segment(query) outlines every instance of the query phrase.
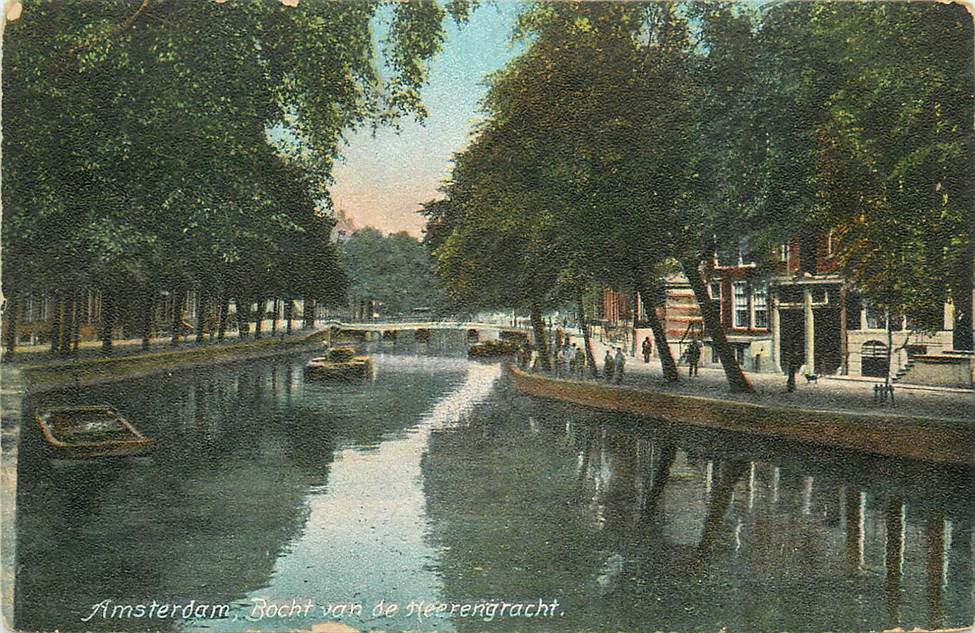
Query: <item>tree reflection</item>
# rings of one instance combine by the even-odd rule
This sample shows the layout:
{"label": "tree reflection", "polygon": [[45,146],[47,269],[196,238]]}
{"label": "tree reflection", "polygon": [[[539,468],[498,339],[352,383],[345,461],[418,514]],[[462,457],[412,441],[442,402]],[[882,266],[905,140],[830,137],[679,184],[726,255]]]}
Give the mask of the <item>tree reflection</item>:
{"label": "tree reflection", "polygon": [[[103,386],[83,394],[52,392],[32,399],[28,410],[85,400],[111,402],[159,445],[150,458],[52,466],[32,423],[26,424],[18,470],[15,622],[18,629],[39,630],[118,629],[120,624],[107,620],[80,621],[102,599],[140,603],[148,599],[229,603],[269,584],[276,561],[302,534],[308,512],[306,501],[310,490],[325,486],[336,447],[353,436],[367,445],[379,442],[387,433],[409,427],[459,373],[448,371],[425,382],[420,389],[408,375],[391,375],[368,392],[348,386],[293,385],[300,358],[284,363],[257,363]],[[385,401],[359,408],[370,397]],[[159,626],[174,626],[174,621],[160,621]],[[288,400],[287,392],[305,392]],[[389,402],[402,403],[393,412]]]}
{"label": "tree reflection", "polygon": [[[626,425],[596,414],[576,411],[569,426],[564,407],[523,400],[505,407],[488,407],[472,416],[470,426],[435,434],[424,468],[425,492],[431,519],[431,540],[443,549],[438,568],[449,600],[503,595],[512,599],[559,595],[567,613],[557,630],[693,630],[709,627],[759,631],[813,631],[881,628],[885,622],[925,624],[929,617],[901,597],[906,590],[920,596],[926,588],[903,576],[904,526],[899,508],[929,497],[927,486],[900,480],[888,506],[867,509],[867,495],[883,491],[869,470],[857,470],[845,455],[845,462],[803,458],[794,449],[758,446],[750,439],[737,443],[726,435],[683,435],[645,423]],[[472,623],[456,618],[452,624],[461,631],[499,631],[556,630],[541,623],[510,622]],[[864,528],[869,514],[872,527],[879,517],[892,537],[886,544],[869,542],[881,558],[867,561],[867,541],[878,533]],[[947,491],[938,500],[955,508],[960,500]],[[857,579],[853,596],[844,571],[852,572]],[[969,580],[952,594],[961,596],[972,587]],[[951,623],[968,612],[955,607]],[[864,572],[887,564],[882,575]],[[933,579],[943,568],[929,570]]]}

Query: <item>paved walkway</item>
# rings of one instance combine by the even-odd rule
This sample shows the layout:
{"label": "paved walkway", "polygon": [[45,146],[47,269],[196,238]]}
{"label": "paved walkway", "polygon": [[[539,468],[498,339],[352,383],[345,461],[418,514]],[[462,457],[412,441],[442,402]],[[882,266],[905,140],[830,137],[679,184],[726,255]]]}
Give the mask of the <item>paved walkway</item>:
{"label": "paved walkway", "polygon": [[[645,387],[660,391],[820,410],[829,410],[887,415],[900,415],[970,421],[975,425],[975,391],[903,385],[895,385],[895,405],[874,403],[873,386],[876,382],[825,377],[821,377],[817,383],[807,384],[803,376],[797,376],[796,392],[790,393],[786,389],[786,376],[772,373],[745,373],[755,389],[753,394],[730,394],[722,368],[699,368],[700,376],[688,377],[686,364],[679,367],[680,381],[676,384],[665,382],[658,357],[653,357],[648,364],[643,363],[642,355],[635,358],[628,355],[622,385],[636,388]],[[593,347],[601,377],[605,352],[609,346],[593,339]],[[582,345],[581,337],[572,336],[572,341]]]}
{"label": "paved walkway", "polygon": [[[14,355],[7,355],[4,349],[3,356],[3,363],[25,364],[55,362],[60,360],[70,361],[82,358],[95,358],[103,356],[100,340],[79,341],[77,354],[63,355],[51,353],[49,344],[35,345],[17,345]],[[154,353],[202,347],[196,342],[196,336],[193,332],[187,336],[181,336],[179,344],[175,346],[171,345],[171,336],[155,337],[151,339],[149,353]],[[141,349],[142,338],[114,339],[111,357],[118,357],[146,353]],[[246,338],[241,338],[237,330],[228,330],[223,341],[218,341],[216,337],[207,335],[202,346],[228,345],[255,340],[252,328]],[[287,337],[286,328],[279,320],[278,331],[272,334],[270,321],[266,321],[262,327],[262,339]],[[315,330],[302,328],[302,323],[296,323],[290,336],[306,336]]]}

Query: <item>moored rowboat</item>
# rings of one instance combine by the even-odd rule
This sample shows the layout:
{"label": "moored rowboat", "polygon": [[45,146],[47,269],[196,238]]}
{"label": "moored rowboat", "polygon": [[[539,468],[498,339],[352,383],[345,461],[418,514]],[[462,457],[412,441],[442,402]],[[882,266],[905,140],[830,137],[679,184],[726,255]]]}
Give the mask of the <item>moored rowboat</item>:
{"label": "moored rowboat", "polygon": [[94,458],[144,455],[155,447],[154,442],[136,429],[113,408],[106,405],[91,405],[53,408],[37,413],[35,418],[45,440],[59,458]]}

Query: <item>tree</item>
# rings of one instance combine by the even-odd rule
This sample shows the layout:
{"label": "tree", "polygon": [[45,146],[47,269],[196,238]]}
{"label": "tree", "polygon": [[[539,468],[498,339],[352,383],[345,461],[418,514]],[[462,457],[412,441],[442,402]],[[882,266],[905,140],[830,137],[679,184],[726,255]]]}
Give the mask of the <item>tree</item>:
{"label": "tree", "polygon": [[519,161],[518,153],[511,150],[510,138],[505,139],[505,133],[513,130],[486,125],[465,152],[459,155],[447,191],[449,203],[458,217],[462,218],[434,252],[438,274],[444,280],[448,305],[456,309],[473,310],[508,307],[525,308],[529,311],[536,344],[546,368],[550,362],[542,317],[544,310],[556,302],[555,289],[561,271],[551,237],[555,223],[542,194],[531,186],[538,173],[530,165]]}
{"label": "tree", "polygon": [[829,116],[820,129],[824,193],[815,217],[836,230],[840,264],[873,304],[893,315],[906,315],[917,330],[935,331],[943,328],[942,306],[949,296],[955,299],[954,347],[971,350],[972,249],[975,167],[971,158],[975,149],[972,64],[972,21],[963,8],[950,5],[925,6],[891,5],[864,10],[828,12],[812,22],[860,53],[848,64],[840,87],[829,99]]}
{"label": "tree", "polygon": [[[243,296],[276,291],[276,247],[297,242],[311,249],[307,261],[325,266],[319,272],[336,271],[324,218],[300,224],[283,211],[270,171],[280,175],[279,162],[296,173],[288,176],[291,192],[297,183],[303,200],[327,201],[331,167],[343,131],[371,122],[375,126],[407,115],[423,116],[419,90],[426,77],[426,61],[441,47],[445,10],[435,3],[392,4],[390,12],[380,11],[382,4],[301,2],[296,8],[277,3],[160,2],[145,0],[136,8],[122,0],[94,4],[78,0],[54,4],[28,4],[19,20],[6,26],[3,76],[4,290],[15,296],[28,287],[57,293],[61,288],[98,287],[105,305],[117,307],[124,322],[132,312],[145,333],[152,327],[145,311],[133,311],[127,307],[166,292],[176,296],[195,288],[205,297],[220,296],[225,306],[229,291]],[[391,16],[383,46],[386,73],[379,73],[373,46],[373,29],[382,16]],[[116,309],[102,310],[106,351],[116,326]],[[302,291],[323,296],[342,290],[311,285]],[[450,3],[451,15],[464,19],[466,2]],[[260,280],[261,288],[242,282]]]}
{"label": "tree", "polygon": [[350,294],[353,299],[367,299],[381,303],[385,315],[410,314],[415,308],[438,306],[442,303],[432,257],[418,240],[404,232],[385,236],[374,228],[364,228],[353,233],[341,247],[341,264],[350,282]]}

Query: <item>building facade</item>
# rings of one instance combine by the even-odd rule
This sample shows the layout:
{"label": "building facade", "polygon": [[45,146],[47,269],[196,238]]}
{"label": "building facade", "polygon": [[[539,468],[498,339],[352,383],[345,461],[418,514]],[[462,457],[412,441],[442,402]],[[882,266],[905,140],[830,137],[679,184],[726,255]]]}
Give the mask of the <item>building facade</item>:
{"label": "building facade", "polygon": [[[807,374],[884,378],[905,376],[917,360],[942,355],[959,355],[951,350],[954,310],[950,302],[943,305],[941,329],[935,332],[914,331],[906,317],[891,316],[869,304],[852,283],[839,273],[833,234],[829,233],[794,239],[780,246],[771,258],[762,257],[759,264],[744,242],[731,249],[719,249],[708,276],[709,296],[719,310],[721,322],[738,361],[745,371],[787,373],[790,363]],[[675,359],[681,359],[690,338],[698,338],[706,348],[701,360],[702,365],[719,366],[718,358],[704,329],[699,306],[686,278],[680,273],[667,278],[664,304],[656,308]],[[627,298],[607,288],[603,295],[603,325],[609,331],[632,327]]]}

